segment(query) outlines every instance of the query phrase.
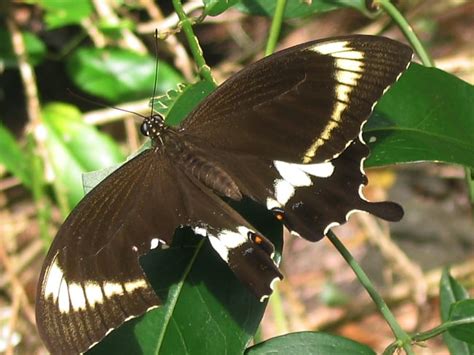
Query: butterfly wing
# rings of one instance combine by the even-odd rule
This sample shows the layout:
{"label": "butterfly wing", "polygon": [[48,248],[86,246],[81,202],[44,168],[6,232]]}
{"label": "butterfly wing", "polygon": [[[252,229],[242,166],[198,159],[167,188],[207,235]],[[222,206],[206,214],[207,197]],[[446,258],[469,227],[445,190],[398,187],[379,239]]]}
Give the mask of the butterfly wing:
{"label": "butterfly wing", "polygon": [[382,37],[356,35],[306,43],[284,50],[248,66],[226,81],[192,112],[183,124],[184,131],[220,149],[294,163],[317,163],[329,160],[340,154],[360,133],[362,125],[368,118],[376,102],[407,66],[413,56],[410,48],[398,42]]}
{"label": "butterfly wing", "polygon": [[321,239],[332,226],[344,223],[353,211],[365,211],[390,221],[397,221],[404,215],[401,207],[391,202],[371,203],[363,196],[362,189],[367,182],[362,163],[370,152],[362,140],[361,131],[378,99],[408,66],[412,56],[412,50],[403,44],[381,37],[355,35],[311,42],[290,48],[263,59],[247,67],[225,82],[191,113],[183,125],[184,131],[189,135],[188,139],[212,155],[237,183],[242,193],[274,210],[284,211],[284,221],[288,228],[312,242]]}
{"label": "butterfly wing", "polygon": [[36,316],[39,332],[49,350],[53,353],[77,353],[85,351],[102,339],[105,335],[128,319],[138,316],[159,305],[160,301],[154,292],[140,266],[139,257],[152,249],[171,242],[176,228],[186,225],[193,227],[195,231],[209,236],[212,244],[238,277],[260,297],[271,294],[271,281],[282,276],[270,256],[273,250],[272,244],[263,237],[256,244],[252,237],[258,233],[240,216],[204,186],[175,167],[165,154],[152,149],[139,155],[114,172],[88,194],[72,212],[60,229],[46,257],[41,274],[37,293]]}

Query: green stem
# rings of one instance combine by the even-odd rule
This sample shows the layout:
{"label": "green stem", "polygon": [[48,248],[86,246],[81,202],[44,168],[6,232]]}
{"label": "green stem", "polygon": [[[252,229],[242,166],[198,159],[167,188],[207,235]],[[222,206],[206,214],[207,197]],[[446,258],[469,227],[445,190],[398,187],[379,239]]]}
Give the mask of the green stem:
{"label": "green stem", "polygon": [[403,347],[406,353],[410,355],[414,354],[411,344],[412,339],[410,337],[401,327],[398,323],[385,302],[379,294],[370,280],[360,266],[338,238],[332,231],[329,231],[327,235],[328,238],[353,270],[360,282],[366,290],[389,325],[397,340],[397,345]]}
{"label": "green stem", "polygon": [[265,51],[265,56],[267,56],[274,52],[280,34],[281,26],[283,21],[284,11],[286,6],[287,0],[278,0],[277,3],[270,30],[269,37]]}
{"label": "green stem", "polygon": [[288,333],[288,325],[283,308],[280,292],[277,284],[270,298],[269,303],[271,307],[276,327],[278,333]]}
{"label": "green stem", "polygon": [[188,42],[195,61],[198,68],[199,74],[202,78],[217,86],[217,85],[213,77],[209,66],[207,65],[203,56],[203,53],[196,36],[193,31],[191,21],[186,14],[184,10],[182,5],[181,0],[172,0],[173,5],[176,12],[180,20],[180,23]]}
{"label": "green stem", "polygon": [[380,5],[398,25],[414,49],[423,64],[428,67],[434,67],[434,62],[416,35],[414,31],[410,25],[404,17],[392,3],[388,0],[377,0],[376,3]]}

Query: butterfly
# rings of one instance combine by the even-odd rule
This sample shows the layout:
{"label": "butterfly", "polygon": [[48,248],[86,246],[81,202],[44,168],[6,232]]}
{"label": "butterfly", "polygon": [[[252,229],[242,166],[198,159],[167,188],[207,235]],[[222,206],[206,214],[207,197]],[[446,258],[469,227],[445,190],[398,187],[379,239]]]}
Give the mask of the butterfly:
{"label": "butterfly", "polygon": [[313,242],[321,239],[334,226],[344,223],[352,212],[364,211],[389,221],[399,221],[403,214],[402,207],[392,202],[368,202],[361,190],[368,183],[362,164],[370,152],[360,134],[377,101],[408,66],[412,57],[412,50],[404,44],[382,37],[353,35],[309,42],[286,49],[258,61],[229,78],[194,109],[179,127],[170,127],[160,114],[149,115],[141,125],[141,133],[151,139],[151,147],[130,160],[106,178],[84,197],[60,228],[46,257],[40,276],[36,302],[36,316],[39,333],[51,353],[82,353],[128,319],[139,316],[161,304],[139,264],[139,257],[154,249],[170,245],[176,228],[189,227],[197,234],[207,237],[217,253],[228,265],[238,279],[263,301],[271,294],[273,283],[283,277],[272,258],[274,245],[225,201],[249,198],[264,206],[294,234]]}

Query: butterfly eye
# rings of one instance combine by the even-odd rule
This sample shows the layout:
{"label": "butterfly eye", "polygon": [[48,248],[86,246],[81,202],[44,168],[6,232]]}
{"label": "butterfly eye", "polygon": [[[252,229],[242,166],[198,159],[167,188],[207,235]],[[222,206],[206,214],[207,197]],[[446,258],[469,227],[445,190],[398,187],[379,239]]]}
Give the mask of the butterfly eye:
{"label": "butterfly eye", "polygon": [[143,122],[140,126],[140,130],[141,134],[145,136],[149,136],[149,132],[150,128],[147,122]]}

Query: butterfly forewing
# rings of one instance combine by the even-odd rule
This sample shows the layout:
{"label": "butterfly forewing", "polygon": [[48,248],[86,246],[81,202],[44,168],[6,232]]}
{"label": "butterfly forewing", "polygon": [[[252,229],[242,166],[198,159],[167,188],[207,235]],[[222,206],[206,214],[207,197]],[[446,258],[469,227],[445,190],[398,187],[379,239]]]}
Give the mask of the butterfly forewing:
{"label": "butterfly forewing", "polygon": [[287,49],[265,58],[247,67],[226,81],[194,110],[183,124],[185,130],[221,149],[294,163],[317,163],[331,159],[341,153],[348,144],[359,135],[362,125],[368,118],[374,105],[389,85],[393,83],[410,62],[412,52],[410,48],[399,43],[382,37],[364,36],[360,35],[310,42]]}

